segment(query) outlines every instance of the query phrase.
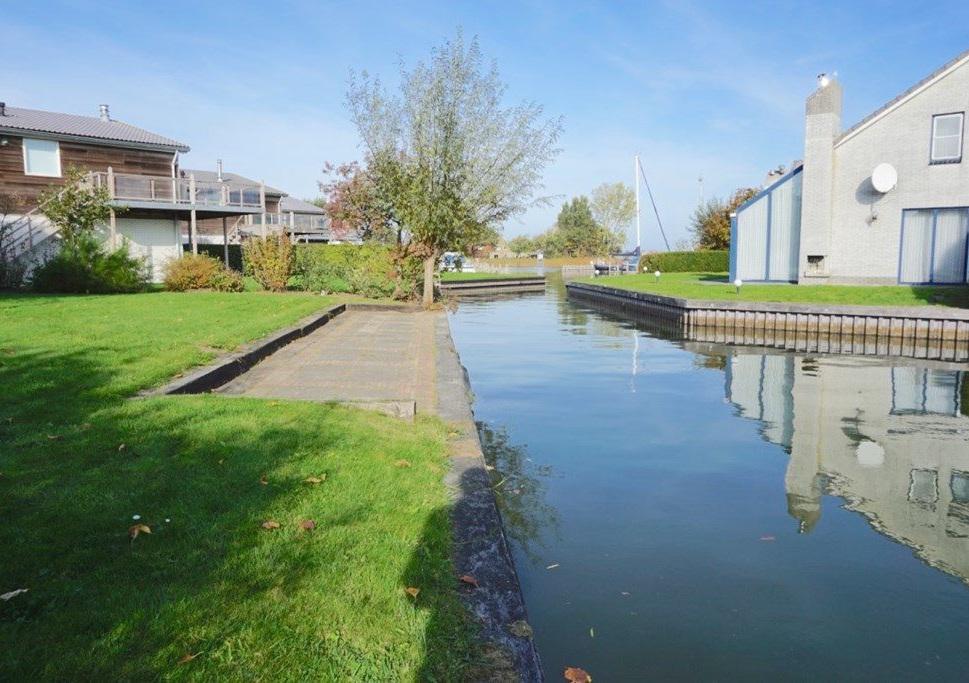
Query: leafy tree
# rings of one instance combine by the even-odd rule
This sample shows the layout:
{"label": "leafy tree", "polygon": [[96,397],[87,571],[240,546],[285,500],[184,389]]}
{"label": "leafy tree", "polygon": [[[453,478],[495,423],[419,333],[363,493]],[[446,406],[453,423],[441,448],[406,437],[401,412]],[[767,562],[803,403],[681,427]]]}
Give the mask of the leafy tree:
{"label": "leafy tree", "polygon": [[388,198],[382,195],[379,187],[368,170],[356,162],[335,165],[327,162],[323,170],[327,179],[318,183],[323,196],[317,203],[325,210],[330,221],[332,235],[343,240],[354,234],[364,241],[374,241],[386,244],[396,243],[398,225]]}
{"label": "leafy tree", "polygon": [[628,230],[635,217],[636,204],[634,189],[622,182],[615,183],[604,183],[593,189],[591,205],[592,214],[597,223],[608,231],[615,237],[615,241],[620,249],[625,242]]}
{"label": "leafy tree", "polygon": [[617,249],[617,237],[594,220],[590,203],[587,197],[579,196],[564,204],[558,216],[555,232],[561,241],[562,252],[569,256],[604,256]]}
{"label": "leafy tree", "polygon": [[507,247],[517,258],[524,254],[529,253],[535,250],[535,244],[532,239],[524,235],[519,235],[507,241]]}
{"label": "leafy tree", "polygon": [[411,70],[402,69],[399,96],[391,97],[378,80],[368,76],[352,77],[347,99],[352,118],[365,145],[367,166],[403,228],[401,250],[424,260],[424,305],[433,302],[433,275],[439,255],[446,250],[463,250],[479,242],[486,230],[542,200],[531,199],[540,186],[542,168],[558,153],[555,144],[561,131],[560,119],[544,120],[542,107],[530,102],[507,108],[501,104],[507,91],[494,66],[486,67],[476,38],[466,45],[460,31],[456,38],[433,51],[429,63],[420,62]]}
{"label": "leafy tree", "polygon": [[690,230],[693,235],[695,248],[703,250],[727,250],[730,246],[730,215],[738,207],[759,192],[756,188],[739,188],[726,202],[716,197],[711,199],[696,208],[691,219]]}

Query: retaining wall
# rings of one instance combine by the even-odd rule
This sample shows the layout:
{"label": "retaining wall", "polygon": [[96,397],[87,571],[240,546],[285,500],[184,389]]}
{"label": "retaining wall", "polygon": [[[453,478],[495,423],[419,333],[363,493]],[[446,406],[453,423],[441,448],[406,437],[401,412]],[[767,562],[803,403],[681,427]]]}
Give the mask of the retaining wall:
{"label": "retaining wall", "polygon": [[567,283],[569,297],[587,300],[611,309],[645,316],[661,324],[667,331],[691,340],[773,347],[806,352],[898,356],[962,362],[969,361],[969,311],[932,306],[920,307],[885,307],[817,305],[799,303],[711,301],[683,299],[583,283]]}

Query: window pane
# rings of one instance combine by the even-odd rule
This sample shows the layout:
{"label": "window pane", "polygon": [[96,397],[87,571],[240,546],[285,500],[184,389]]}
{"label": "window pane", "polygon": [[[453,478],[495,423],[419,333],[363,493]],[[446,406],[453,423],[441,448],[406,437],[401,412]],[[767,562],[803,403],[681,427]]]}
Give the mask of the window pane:
{"label": "window pane", "polygon": [[938,283],[948,283],[952,284],[964,282],[964,263],[966,251],[966,242],[969,231],[969,216],[966,209],[940,209],[937,213],[934,246],[933,273],[932,281]]}
{"label": "window pane", "polygon": [[932,220],[933,212],[929,210],[905,210],[903,214],[903,223],[901,265],[901,283],[928,283],[931,278],[932,244]]}
{"label": "window pane", "polygon": [[962,126],[962,115],[949,115],[936,117],[936,136],[959,136]]}
{"label": "window pane", "polygon": [[48,140],[24,139],[25,173],[37,175],[54,176],[60,176],[60,168],[57,142]]}
{"label": "window pane", "polygon": [[944,138],[938,138],[934,141],[933,154],[933,159],[952,159],[960,157],[960,140],[956,137],[946,137]]}
{"label": "window pane", "polygon": [[927,503],[934,503],[938,499],[937,476],[937,472],[933,470],[924,470],[916,469],[911,471],[911,480],[909,494],[909,499],[914,502]]}

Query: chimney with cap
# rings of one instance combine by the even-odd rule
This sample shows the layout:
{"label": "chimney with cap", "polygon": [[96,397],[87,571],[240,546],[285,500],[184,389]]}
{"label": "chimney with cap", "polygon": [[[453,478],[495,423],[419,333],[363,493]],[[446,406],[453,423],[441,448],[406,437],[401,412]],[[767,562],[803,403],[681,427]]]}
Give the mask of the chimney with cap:
{"label": "chimney with cap", "polygon": [[0,116],[6,116],[5,107],[6,106],[5,102],[0,102]]}
{"label": "chimney with cap", "polygon": [[99,104],[99,114],[100,120],[105,121],[110,121],[109,110],[109,104]]}

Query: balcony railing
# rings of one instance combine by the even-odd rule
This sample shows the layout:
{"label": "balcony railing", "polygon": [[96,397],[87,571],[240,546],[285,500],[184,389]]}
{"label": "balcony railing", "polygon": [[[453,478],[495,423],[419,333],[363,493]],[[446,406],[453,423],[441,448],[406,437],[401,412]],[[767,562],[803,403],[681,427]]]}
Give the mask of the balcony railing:
{"label": "balcony railing", "polygon": [[[325,216],[316,214],[304,214],[292,212],[283,212],[279,213],[265,213],[267,227],[280,226],[284,231],[317,232],[327,232],[329,227]],[[247,221],[250,226],[261,227],[261,215],[251,215]]]}
{"label": "balcony railing", "polygon": [[264,209],[264,189],[262,185],[223,181],[208,181],[196,180],[193,176],[174,178],[168,177],[113,173],[109,168],[108,172],[92,172],[90,176],[93,187],[106,187],[113,200],[124,201],[151,202],[208,208],[217,207],[230,207],[252,209]]}

